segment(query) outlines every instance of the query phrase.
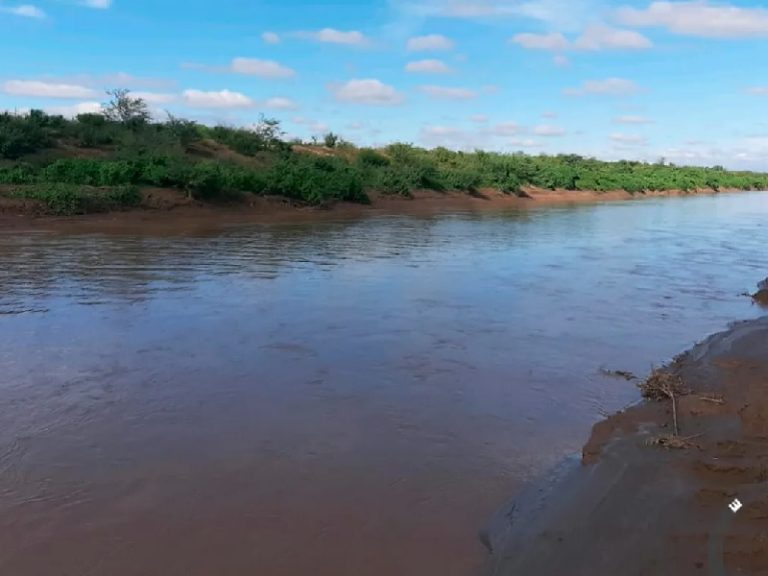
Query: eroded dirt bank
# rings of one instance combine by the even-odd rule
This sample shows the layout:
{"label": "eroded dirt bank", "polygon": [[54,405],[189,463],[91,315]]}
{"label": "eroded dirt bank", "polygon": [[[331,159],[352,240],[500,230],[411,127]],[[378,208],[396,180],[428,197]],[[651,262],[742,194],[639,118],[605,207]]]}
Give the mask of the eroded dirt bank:
{"label": "eroded dirt bank", "polygon": [[[644,401],[595,425],[580,462],[565,463],[543,482],[529,488],[498,513],[482,536],[492,552],[486,574],[495,576],[564,575],[623,576],[768,574],[768,318],[741,323],[706,340],[675,360],[666,371],[681,386],[675,402],[680,435],[672,441],[674,417],[671,400]],[[734,514],[728,505],[738,498],[744,507]]]}
{"label": "eroded dirt bank", "polygon": [[129,231],[146,228],[161,230],[169,226],[184,231],[248,222],[283,222],[346,218],[383,214],[403,214],[426,215],[449,211],[473,211],[515,209],[528,209],[546,206],[633,200],[647,198],[716,194],[714,190],[706,189],[690,192],[675,190],[631,194],[625,191],[595,192],[587,191],[546,190],[528,187],[522,197],[493,190],[483,190],[475,194],[455,192],[418,191],[410,198],[390,195],[370,194],[371,204],[367,205],[342,202],[329,207],[315,207],[298,204],[284,198],[248,196],[244,202],[230,205],[213,205],[194,201],[178,190],[150,188],[142,190],[143,201],[140,208],[115,212],[62,217],[48,215],[43,204],[38,201],[3,197],[0,193],[0,229],[57,224],[69,227],[87,226],[105,230]]}

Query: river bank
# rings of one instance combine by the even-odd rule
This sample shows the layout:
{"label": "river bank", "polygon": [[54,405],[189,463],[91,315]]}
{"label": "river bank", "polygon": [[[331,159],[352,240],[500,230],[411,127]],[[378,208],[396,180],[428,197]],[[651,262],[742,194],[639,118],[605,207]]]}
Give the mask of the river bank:
{"label": "river bank", "polygon": [[[768,574],[768,448],[768,317],[734,325],[730,330],[714,335],[677,358],[664,372],[676,391],[674,413],[671,400],[643,401],[596,424],[580,460],[567,462],[548,475],[545,481],[525,489],[492,519],[482,538],[492,552],[485,574],[496,576],[583,574],[612,576]],[[736,513],[729,511],[728,505],[739,497],[744,507]],[[680,433],[674,435],[675,419]]]}
{"label": "river bank", "polygon": [[339,202],[325,206],[313,206],[280,197],[267,197],[247,194],[241,202],[227,204],[202,202],[191,198],[179,190],[163,188],[146,188],[141,190],[141,204],[135,208],[70,216],[58,216],[48,213],[44,204],[40,201],[4,196],[0,186],[0,224],[3,228],[58,224],[68,226],[93,225],[98,228],[131,230],[142,227],[177,226],[183,229],[216,227],[221,225],[254,222],[292,222],[361,217],[369,215],[425,215],[456,211],[475,211],[515,209],[533,209],[542,207],[636,200],[650,198],[708,195],[741,192],[733,189],[717,191],[712,189],[651,191],[633,194],[622,190],[603,192],[593,191],[551,190],[533,187],[525,187],[520,195],[508,194],[492,189],[483,189],[473,194],[458,191],[444,192],[425,190],[416,191],[410,196],[370,193],[370,204]]}

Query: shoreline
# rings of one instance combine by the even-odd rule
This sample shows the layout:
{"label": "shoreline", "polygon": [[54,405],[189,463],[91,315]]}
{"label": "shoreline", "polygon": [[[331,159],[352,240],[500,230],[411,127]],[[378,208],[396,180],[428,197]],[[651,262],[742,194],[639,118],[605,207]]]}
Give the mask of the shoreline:
{"label": "shoreline", "polygon": [[148,188],[142,190],[142,205],[134,209],[69,216],[48,215],[39,202],[13,199],[0,196],[0,227],[4,229],[58,225],[77,228],[83,225],[91,225],[97,229],[134,231],[144,227],[151,229],[167,227],[169,223],[181,230],[201,230],[234,224],[259,223],[294,223],[386,215],[418,215],[425,216],[454,211],[522,210],[562,206],[687,196],[695,196],[745,192],[751,191],[702,189],[694,191],[669,190],[631,194],[625,191],[594,192],[588,191],[548,190],[526,187],[520,196],[484,189],[475,194],[460,192],[417,191],[410,197],[379,194],[371,194],[371,204],[360,204],[341,202],[325,207],[302,205],[280,197],[264,197],[249,195],[243,202],[235,204],[209,204],[189,199],[181,190]]}
{"label": "shoreline", "polygon": [[[494,515],[480,536],[490,553],[484,575],[491,576],[586,574],[597,576],[705,575],[746,574],[768,574],[768,448],[768,316],[733,324],[728,330],[713,335],[676,358],[663,371],[683,383],[674,406],[679,425],[678,443],[666,444],[673,433],[674,417],[671,400],[642,400],[596,424],[580,457],[567,458],[538,482],[528,486]],[[736,515],[727,506],[736,498],[740,498],[745,508]]]}

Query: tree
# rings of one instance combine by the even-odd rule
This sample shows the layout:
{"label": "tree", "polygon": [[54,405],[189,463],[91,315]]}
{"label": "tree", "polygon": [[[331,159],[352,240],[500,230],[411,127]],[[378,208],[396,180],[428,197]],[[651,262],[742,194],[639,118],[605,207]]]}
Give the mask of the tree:
{"label": "tree", "polygon": [[328,132],[328,133],[324,135],[323,139],[325,147],[331,148],[335,148],[340,140],[339,136],[332,132]]}
{"label": "tree", "polygon": [[108,120],[125,124],[146,124],[151,118],[147,103],[141,98],[135,98],[130,95],[130,91],[126,89],[113,89],[106,92],[111,98],[108,103],[102,104],[103,114]]}

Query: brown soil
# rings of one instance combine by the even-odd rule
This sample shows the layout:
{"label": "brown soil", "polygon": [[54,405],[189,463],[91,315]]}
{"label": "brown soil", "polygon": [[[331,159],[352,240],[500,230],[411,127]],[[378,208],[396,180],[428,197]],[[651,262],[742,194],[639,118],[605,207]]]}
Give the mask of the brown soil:
{"label": "brown soil", "polygon": [[[595,425],[580,463],[554,473],[554,478],[521,494],[492,521],[483,539],[493,551],[487,573],[497,576],[587,574],[597,576],[622,576],[768,574],[768,318],[742,323],[705,341],[674,361],[665,371],[680,385],[675,396],[680,435],[674,436],[672,401],[663,394],[659,400],[646,400]],[[738,497],[745,506],[736,514],[727,505]],[[721,561],[724,574],[712,566]]]}
{"label": "brown soil", "polygon": [[685,192],[674,190],[633,195],[625,191],[596,192],[584,191],[546,190],[531,187],[524,189],[522,197],[487,189],[471,194],[460,192],[440,192],[425,190],[415,192],[411,198],[374,193],[370,193],[371,205],[364,205],[344,202],[324,207],[311,207],[282,198],[247,195],[243,202],[229,205],[213,205],[192,200],[183,192],[173,189],[149,188],[142,190],[143,202],[139,209],[66,218],[47,216],[42,203],[3,197],[4,186],[0,186],[0,229],[16,226],[59,224],[81,226],[85,220],[97,228],[114,229],[134,229],[138,226],[152,226],[161,222],[166,226],[178,225],[185,229],[191,226],[215,227],[232,223],[251,222],[271,222],[343,218],[382,214],[404,214],[425,215],[453,211],[473,211],[515,209],[530,209],[545,206],[590,203],[644,198],[701,194],[715,194],[712,190]]}

